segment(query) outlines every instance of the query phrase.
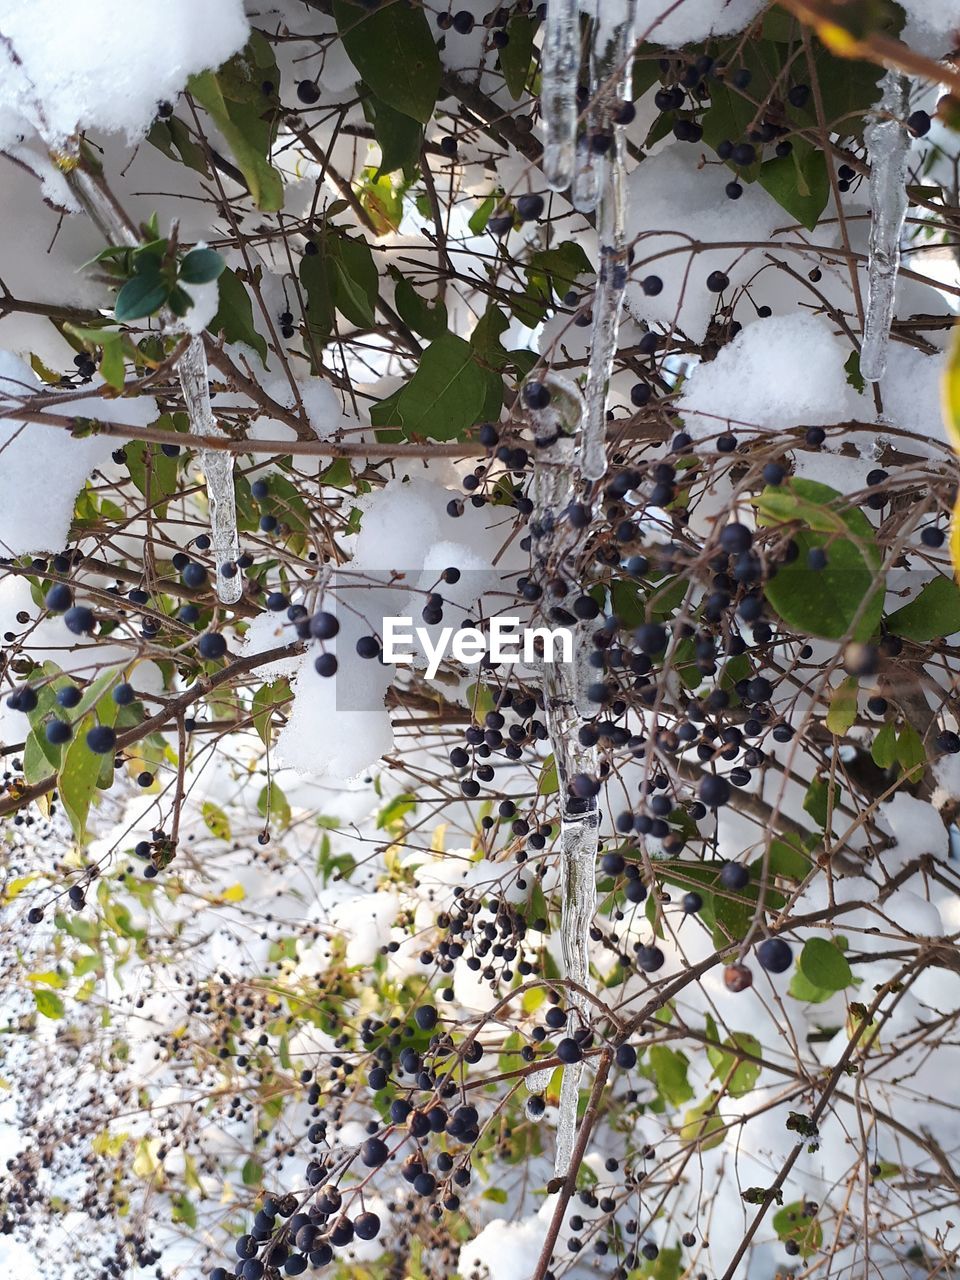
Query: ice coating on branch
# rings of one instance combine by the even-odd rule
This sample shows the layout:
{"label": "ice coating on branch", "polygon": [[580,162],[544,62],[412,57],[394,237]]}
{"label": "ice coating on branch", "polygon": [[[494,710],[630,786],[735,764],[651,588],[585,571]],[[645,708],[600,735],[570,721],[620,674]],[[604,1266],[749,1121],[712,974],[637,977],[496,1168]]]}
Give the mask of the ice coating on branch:
{"label": "ice coating on branch", "polygon": [[100,129],[125,133],[133,141],[148,130],[161,100],[174,100],[193,73],[220,65],[245,44],[250,30],[241,0],[166,0],[160,5],[133,4],[126,0],[90,0],[66,4],[58,0],[0,0],[0,31],[5,51],[0,78],[0,148],[16,143],[27,125],[38,131],[49,145],[59,146],[79,129]]}
{"label": "ice coating on branch", "polygon": [[551,188],[561,192],[571,185],[575,160],[577,117],[576,91],[580,54],[579,9],[578,0],[554,0],[547,8],[542,54],[542,109],[546,132],[544,155],[544,173]]}
{"label": "ice coating on branch", "polygon": [[860,361],[860,373],[867,381],[878,382],[884,371],[891,322],[893,318],[897,275],[900,257],[900,241],[908,205],[906,183],[910,136],[903,122],[907,113],[909,82],[900,72],[891,70],[884,75],[882,96],[876,114],[865,129],[865,140],[871,168],[869,183],[871,210],[866,311]]}
{"label": "ice coating on branch", "polygon": [[[242,577],[235,567],[239,552],[234,483],[234,456],[226,450],[208,449],[201,451],[200,460],[206,481],[211,530],[212,550],[217,572],[216,585],[218,599],[227,604],[236,602],[242,594]],[[194,336],[178,362],[177,368],[192,431],[199,434],[220,436],[224,434],[215,420],[210,400],[206,355],[202,339]],[[233,576],[228,576],[225,570],[229,566],[233,567]]]}
{"label": "ice coating on branch", "polygon": [[[561,798],[561,926],[563,975],[584,989],[589,985],[589,933],[596,906],[595,868],[600,820],[596,798],[580,798],[571,793],[571,785],[578,775],[595,776],[597,768],[596,750],[580,742],[590,639],[582,625],[576,629],[574,663],[543,663],[542,674],[547,727],[556,765]],[[536,415],[534,429],[538,446],[531,492],[534,508],[531,524],[534,558],[545,573],[557,573],[566,557],[576,550],[576,540],[561,519],[563,509],[575,498],[577,479],[575,437],[585,409],[577,387],[558,376],[547,374],[544,380],[552,395],[548,407]],[[567,1173],[573,1153],[582,1063],[564,1066],[557,1128],[556,1169],[558,1176]],[[577,991],[570,991],[567,1035],[574,1035],[586,1011],[586,998]]]}

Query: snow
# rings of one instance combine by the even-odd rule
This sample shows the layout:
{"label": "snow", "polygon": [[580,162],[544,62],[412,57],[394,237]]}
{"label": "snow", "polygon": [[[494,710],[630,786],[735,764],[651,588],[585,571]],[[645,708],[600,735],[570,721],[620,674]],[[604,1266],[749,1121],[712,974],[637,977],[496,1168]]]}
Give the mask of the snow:
{"label": "snow", "polygon": [[[319,651],[311,649],[302,660],[293,687],[293,701],[288,721],[278,737],[276,751],[280,762],[302,773],[314,776],[327,776],[344,781],[360,776],[393,747],[393,735],[387,710],[381,706],[366,710],[346,710],[337,705],[337,687],[344,676],[322,677],[314,670],[314,660]],[[365,666],[388,674],[369,678],[367,691],[372,697],[379,689],[381,702],[389,681],[390,669],[368,661]],[[354,659],[350,667],[356,672],[361,660]],[[350,696],[360,696],[355,689]]]}
{"label": "snow", "polygon": [[536,1214],[525,1216],[514,1222],[504,1219],[495,1219],[486,1225],[475,1238],[461,1247],[458,1262],[458,1275],[468,1280],[476,1275],[494,1277],[498,1280],[528,1280],[534,1272],[557,1198],[551,1195]]}
{"label": "snow", "polygon": [[[245,635],[241,656],[248,657],[297,642],[294,629],[284,613],[264,612],[252,620]],[[299,657],[294,655],[288,658],[280,658],[273,662],[257,668],[258,677],[266,682],[295,675],[300,667]]]}
{"label": "snow", "polygon": [[942,56],[955,47],[957,33],[960,28],[960,0],[899,0],[907,18],[900,38],[917,51],[932,57]]}
{"label": "snow", "polygon": [[168,0],[158,7],[131,4],[124,0],[89,0],[65,5],[59,0],[0,0],[0,30],[3,34],[8,57],[15,55],[17,66],[6,66],[0,80],[0,147],[16,143],[25,127],[37,129],[48,143],[62,145],[80,128],[121,132],[134,141],[148,129],[155,116],[158,102],[175,99],[191,74],[218,66],[245,45],[250,30],[241,0]]}
{"label": "snow", "polygon": [[[61,551],[67,543],[75,499],[92,471],[109,463],[112,453],[124,443],[119,437],[102,435],[74,438],[66,429],[0,418],[0,546],[3,554],[17,556],[31,552]],[[99,397],[76,402],[67,394],[50,411],[143,427],[157,418],[156,402],[149,397],[130,399]],[[20,398],[37,390],[37,381],[31,370],[15,356],[0,351],[0,396]]]}
{"label": "snow", "polygon": [[947,356],[943,353],[929,355],[904,343],[890,342],[886,357],[886,372],[881,382],[881,391],[884,419],[893,425],[918,437],[918,443],[934,440],[945,440],[941,402],[941,382],[947,366]]}
{"label": "snow", "polygon": [[900,791],[889,801],[880,806],[880,815],[897,840],[895,848],[882,854],[884,866],[892,873],[901,867],[923,855],[930,854],[939,858],[946,858],[948,846],[948,836],[941,817],[932,804]]}
{"label": "snow", "polygon": [[636,29],[638,40],[674,47],[701,40],[711,35],[726,35],[742,30],[762,10],[764,0],[681,0],[677,3],[668,3],[664,0],[638,0]]}
{"label": "snow", "polygon": [[[775,230],[789,222],[783,210],[757,183],[745,185],[742,197],[734,202],[724,195],[730,172],[720,163],[697,168],[683,144],[676,143],[638,164],[626,181],[627,242],[633,244],[634,260],[626,293],[627,307],[636,318],[667,326],[677,323],[694,342],[702,339],[718,298],[706,289],[706,279],[717,269],[726,273],[732,283],[728,294],[754,274]],[[647,297],[640,284],[647,275],[658,275],[664,284],[661,293]],[[760,249],[710,248],[711,244],[756,242]],[[683,209],[683,218],[678,220],[677,209]]]}
{"label": "snow", "polygon": [[846,379],[844,366],[850,348],[834,334],[827,320],[800,314],[762,319],[749,324],[709,362],[695,365],[683,388],[678,405],[689,432],[696,437],[714,436],[727,428],[728,421],[734,431],[739,424],[779,431],[796,425],[822,425],[840,422],[857,416],[859,398]]}

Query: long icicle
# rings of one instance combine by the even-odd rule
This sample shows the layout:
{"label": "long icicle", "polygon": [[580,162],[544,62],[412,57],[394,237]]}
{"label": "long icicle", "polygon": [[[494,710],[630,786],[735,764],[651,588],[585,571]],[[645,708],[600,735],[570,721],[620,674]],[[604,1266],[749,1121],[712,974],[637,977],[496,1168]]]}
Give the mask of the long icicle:
{"label": "long icicle", "polygon": [[576,95],[580,57],[579,0],[551,0],[547,7],[542,55],[542,111],[545,128],[544,171],[547,182],[553,190],[562,191],[570,186],[574,172],[578,113]]}
{"label": "long icicle", "polygon": [[888,70],[882,80],[882,96],[875,114],[865,129],[865,140],[871,168],[869,183],[871,214],[869,246],[867,303],[860,357],[860,373],[867,381],[878,382],[885,371],[890,330],[894,313],[896,285],[900,259],[900,243],[908,206],[906,187],[910,135],[904,124],[909,100],[909,80],[898,71]]}
{"label": "long icicle", "polygon": [[[590,987],[590,928],[596,908],[596,860],[599,830],[599,815],[596,797],[578,798],[570,788],[577,775],[596,776],[597,751],[580,743],[590,638],[583,625],[576,630],[574,663],[544,663],[542,677],[548,731],[554,755],[561,798],[561,946],[564,977],[577,985],[569,991],[568,1035],[573,1036],[588,1016],[588,1002],[582,992]],[[578,473],[575,436],[583,421],[584,405],[578,387],[548,372],[544,380],[551,393],[550,405],[536,416],[535,431],[537,450],[532,492],[534,507],[531,523],[535,558],[542,569],[559,573],[568,554],[575,552],[576,542],[560,514],[576,495]],[[556,1146],[556,1170],[558,1177],[568,1171],[575,1141],[582,1063],[573,1063],[563,1068]]]}
{"label": "long icicle", "polygon": [[621,128],[613,123],[617,105],[629,98],[635,37],[635,0],[625,0],[619,8],[598,6],[597,27],[594,36],[591,69],[593,100],[591,111],[596,130],[613,130],[610,150],[598,157],[596,166],[600,192],[598,227],[600,263],[593,310],[593,328],[587,385],[586,419],[583,426],[581,468],[585,479],[600,480],[607,470],[605,435],[607,391],[617,347],[627,269],[625,201],[624,190],[625,168],[624,144]]}
{"label": "long icicle", "polygon": [[[235,603],[242,595],[242,579],[235,566],[239,550],[233,471],[234,456],[226,450],[204,450],[199,456],[206,481],[211,528],[211,541],[216,564],[216,585],[218,598],[225,604]],[[69,185],[81,206],[108,242],[135,248],[140,242],[140,236],[99,178],[81,160],[62,166]],[[198,434],[224,435],[213,413],[209,392],[206,355],[201,337],[194,336],[176,365],[192,431]]]}

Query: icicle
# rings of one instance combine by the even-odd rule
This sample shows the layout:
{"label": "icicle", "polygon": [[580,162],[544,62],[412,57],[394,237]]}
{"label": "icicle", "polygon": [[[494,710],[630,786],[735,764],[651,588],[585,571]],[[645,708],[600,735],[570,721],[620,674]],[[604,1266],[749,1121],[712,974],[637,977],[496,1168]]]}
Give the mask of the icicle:
{"label": "icicle", "polygon": [[[575,636],[575,662],[543,664],[542,675],[548,731],[555,759],[562,802],[560,839],[561,857],[561,943],[564,976],[585,990],[589,983],[589,933],[596,906],[595,870],[599,817],[596,799],[572,797],[569,785],[578,774],[594,776],[597,770],[596,749],[580,743],[579,731],[583,722],[590,646],[588,633],[580,627]],[[558,518],[576,494],[577,477],[575,435],[582,423],[584,404],[576,386],[548,373],[544,380],[551,393],[550,405],[538,414],[535,429],[538,449],[532,487],[534,555],[542,567],[560,568],[566,553],[575,549],[575,536]],[[568,1171],[574,1146],[582,1063],[564,1066],[557,1131],[556,1170],[559,1177]],[[588,1000],[578,991],[570,991],[567,1034],[574,1035],[588,1011]]]}
{"label": "icicle", "polygon": [[876,114],[865,129],[865,140],[871,168],[869,184],[871,207],[866,314],[860,358],[860,373],[867,381],[878,382],[885,370],[890,328],[894,311],[896,283],[900,257],[900,241],[908,205],[906,185],[910,136],[903,122],[907,114],[909,82],[899,71],[889,70],[882,79],[883,92]]}
{"label": "icicle", "polygon": [[[234,460],[232,454],[225,450],[210,449],[201,451],[200,460],[206,481],[211,528],[212,550],[216,566],[216,583],[218,599],[227,604],[236,602],[242,594],[242,580],[236,566],[239,550],[234,483]],[[202,339],[194,336],[178,362],[177,368],[192,430],[200,434],[219,436],[224,435],[215,419],[210,401],[206,355]]]}
{"label": "icicle", "polygon": [[591,213],[596,206],[598,195],[598,169],[600,158],[592,152],[587,136],[583,134],[577,142],[575,169],[571,189],[571,200],[574,206],[580,213]]}
{"label": "icicle", "polygon": [[542,109],[546,132],[544,156],[544,171],[549,187],[561,192],[571,185],[574,170],[578,113],[576,95],[580,56],[579,0],[551,0],[547,7],[542,55]]}
{"label": "icicle", "polygon": [[624,146],[621,129],[614,124],[616,106],[627,98],[631,84],[635,27],[635,0],[622,0],[622,4],[599,4],[591,61],[591,131],[603,134],[613,129],[609,150],[596,158],[594,171],[599,190],[598,234],[600,249],[599,273],[593,308],[593,329],[587,385],[587,405],[582,438],[581,472],[589,480],[601,480],[607,469],[605,435],[607,390],[616,353],[627,270],[624,180]]}
{"label": "icicle", "polygon": [[[619,154],[603,157],[603,188],[599,218],[600,256],[599,272],[593,307],[593,327],[587,383],[586,412],[582,434],[581,473],[587,480],[600,480],[606,472],[607,462],[605,441],[607,392],[617,348],[624,288],[627,276],[623,202],[623,168]],[[619,138],[614,146],[619,150]]]}

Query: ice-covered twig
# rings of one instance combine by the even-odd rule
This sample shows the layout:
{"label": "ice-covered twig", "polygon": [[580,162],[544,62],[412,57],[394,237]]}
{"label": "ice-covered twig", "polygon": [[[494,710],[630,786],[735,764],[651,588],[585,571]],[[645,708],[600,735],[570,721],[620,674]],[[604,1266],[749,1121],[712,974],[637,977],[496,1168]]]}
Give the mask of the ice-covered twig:
{"label": "ice-covered twig", "polygon": [[[582,434],[581,472],[589,480],[600,480],[607,470],[605,431],[607,390],[616,352],[627,267],[624,195],[624,146],[621,127],[615,123],[618,105],[629,98],[634,50],[636,0],[612,0],[597,7],[591,51],[591,86],[590,135],[605,139],[608,149],[593,156],[590,171],[594,187],[599,191],[598,231],[600,260],[593,312],[593,329],[587,386],[587,402]],[[575,180],[575,203],[578,183],[586,183],[585,170]]]}
{"label": "ice-covered twig", "polygon": [[541,66],[542,88],[542,110],[546,134],[544,154],[544,170],[547,182],[552,189],[561,191],[570,186],[574,171],[578,112],[576,98],[580,53],[579,8],[578,0],[553,0],[547,7]]}
{"label": "ice-covered twig", "polygon": [[[211,531],[212,549],[216,566],[216,586],[218,598],[224,603],[235,603],[242,594],[242,580],[236,565],[239,549],[234,481],[234,456],[225,450],[209,449],[201,452],[200,459],[206,482]],[[224,435],[213,414],[209,391],[206,354],[201,336],[194,336],[178,362],[177,369],[192,430],[207,435]]]}
{"label": "ice-covered twig", "polygon": [[906,185],[910,136],[904,122],[907,112],[909,81],[898,70],[888,70],[882,80],[882,96],[876,112],[865,130],[865,140],[871,168],[869,181],[871,220],[869,244],[867,301],[859,370],[864,379],[873,382],[879,381],[885,370],[890,329],[894,311],[896,283],[900,257],[900,242],[908,205]]}
{"label": "ice-covered twig", "polygon": [[[581,989],[588,989],[590,929],[596,906],[595,872],[599,817],[596,798],[580,798],[573,793],[572,784],[577,775],[594,776],[598,767],[595,749],[580,742],[590,641],[582,627],[576,631],[574,663],[544,663],[542,677],[547,724],[557,772],[561,802],[561,943],[564,975]],[[562,511],[575,498],[577,480],[576,433],[582,424],[584,405],[577,386],[549,373],[544,380],[551,393],[550,405],[536,415],[535,432],[538,447],[532,487],[534,510],[531,524],[533,553],[541,567],[555,571],[576,547],[568,525],[561,522]],[[557,1133],[556,1168],[557,1176],[567,1173],[574,1146],[582,1063],[564,1066]],[[576,1034],[588,1004],[577,989],[570,989],[568,1035]]]}
{"label": "ice-covered twig", "polygon": [[[222,603],[236,603],[242,592],[242,580],[235,567],[239,551],[233,472],[234,456],[223,450],[206,450],[201,453],[201,465],[206,479],[213,553],[215,557],[217,594]],[[108,242],[133,248],[140,243],[140,236],[97,175],[89,170],[82,161],[71,160],[63,166],[70,187],[82,207]],[[220,436],[224,434],[215,420],[210,400],[205,349],[200,336],[194,336],[176,365],[192,431],[197,434]]]}

